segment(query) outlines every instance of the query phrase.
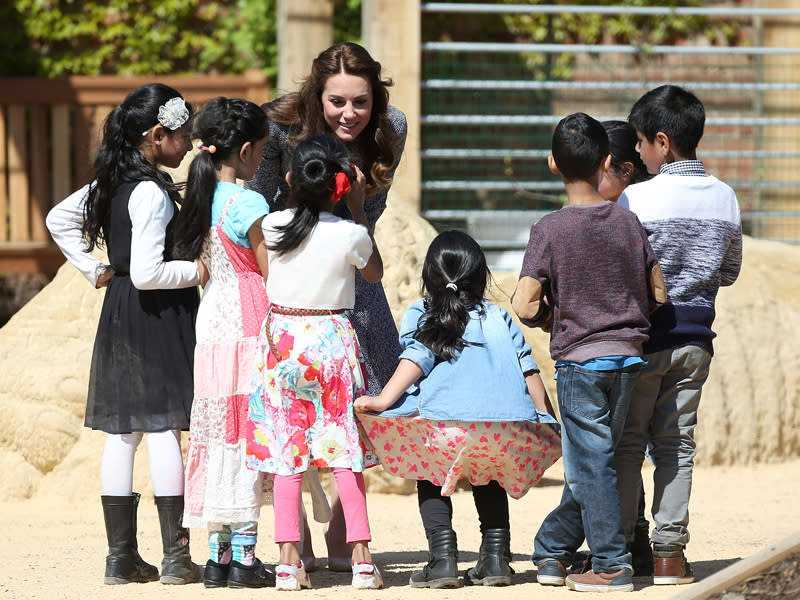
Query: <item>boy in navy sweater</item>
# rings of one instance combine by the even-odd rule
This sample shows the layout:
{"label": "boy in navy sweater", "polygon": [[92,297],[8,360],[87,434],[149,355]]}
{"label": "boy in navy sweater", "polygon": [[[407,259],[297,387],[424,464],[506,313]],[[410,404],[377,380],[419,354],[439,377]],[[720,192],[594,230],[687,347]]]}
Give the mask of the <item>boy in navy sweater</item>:
{"label": "boy in navy sweater", "polygon": [[[556,361],[558,401],[562,423],[562,447],[566,480],[560,505],[544,520],[535,540],[533,559],[538,569],[537,581],[544,585],[565,585],[576,591],[629,591],[633,590],[631,560],[620,519],[614,452],[621,435],[633,389],[643,365],[642,348],[648,337],[650,312],[667,299],[660,267],[647,239],[647,233],[632,212],[602,198],[596,189],[610,163],[607,134],[600,123],[586,114],[578,113],[562,118],[553,133],[552,154],[547,160],[551,171],[563,177],[569,204],[533,224],[512,306],[524,324],[551,330],[550,356]],[[565,574],[585,536],[592,554],[591,569],[584,573]]]}
{"label": "boy in navy sweater", "polygon": [[647,363],[637,383],[622,439],[616,452],[623,526],[629,542],[633,540],[641,479],[641,467],[648,444],[655,467],[652,505],[655,527],[652,534],[655,584],[684,584],[695,579],[683,552],[688,540],[689,505],[695,449],[694,432],[702,387],[707,378],[713,351],[715,300],[719,287],[733,284],[739,273],[742,257],[742,237],[739,207],[735,193],[729,186],[706,172],[695,151],[704,131],[705,111],[699,98],[675,85],[663,85],[648,92],[633,105],[628,121],[637,129],[637,148],[650,173],[658,174],[648,181],[628,186],[618,202],[635,213],[646,228],[649,239],[662,267],[670,300],[653,315],[649,341],[644,346]]}

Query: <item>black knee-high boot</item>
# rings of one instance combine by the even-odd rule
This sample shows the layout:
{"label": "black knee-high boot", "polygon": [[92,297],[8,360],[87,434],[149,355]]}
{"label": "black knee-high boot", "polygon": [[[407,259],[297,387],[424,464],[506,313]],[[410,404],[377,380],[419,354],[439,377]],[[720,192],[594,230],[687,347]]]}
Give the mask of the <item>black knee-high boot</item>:
{"label": "black knee-high boot", "polygon": [[510,530],[506,528],[486,529],[482,535],[482,541],[476,566],[467,570],[465,581],[474,585],[495,586],[510,585],[511,581],[510,577],[514,572],[509,563],[512,557],[510,549]]}
{"label": "black knee-high boot", "polygon": [[163,551],[163,556],[160,580],[162,584],[173,584],[178,585],[202,581],[202,567],[193,563],[190,556],[189,539],[189,532],[182,524],[184,505],[184,496],[156,496],[155,501],[158,511],[161,531]]}
{"label": "black knee-high boot", "polygon": [[158,568],[145,562],[138,553],[138,545],[136,537],[137,529],[137,511],[140,495],[134,492],[131,496],[101,496],[101,501],[103,508],[105,525],[109,547],[106,563],[104,579],[105,584],[122,584],[134,582],[147,582],[159,580]]}
{"label": "black knee-high boot", "polygon": [[458,557],[456,531],[450,529],[433,532],[428,535],[429,551],[429,561],[422,570],[413,572],[408,583],[413,587],[442,588],[452,588],[459,587],[458,572]]}

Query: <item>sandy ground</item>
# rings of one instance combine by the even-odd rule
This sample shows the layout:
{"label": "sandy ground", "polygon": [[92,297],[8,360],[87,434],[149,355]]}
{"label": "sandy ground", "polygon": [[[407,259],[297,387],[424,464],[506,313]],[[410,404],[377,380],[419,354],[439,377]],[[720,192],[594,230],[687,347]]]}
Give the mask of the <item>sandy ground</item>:
{"label": "sandy ground", "polygon": [[[30,501],[0,503],[3,534],[0,538],[0,564],[5,565],[0,583],[0,600],[43,598],[63,600],[84,600],[88,598],[138,599],[258,598],[277,593],[273,590],[206,590],[202,585],[164,586],[158,583],[105,586],[102,582],[106,546],[99,501],[73,504],[38,497]],[[451,590],[414,590],[407,585],[408,575],[426,561],[425,542],[414,496],[369,494],[368,501],[374,540],[371,548],[385,576],[385,590],[354,592],[349,586],[349,575],[321,570],[310,575],[314,589],[303,592],[303,598],[366,598],[391,599],[436,598],[440,600],[475,598],[529,599],[577,597],[567,589],[539,586],[535,580],[535,570],[529,559],[533,538],[543,517],[555,506],[562,491],[560,462],[546,473],[540,485],[521,499],[511,503],[513,566],[517,572],[512,586],[504,588],[463,588]],[[795,506],[800,476],[800,460],[781,464],[746,467],[696,468],[692,501],[692,541],[686,551],[699,580],[800,529],[800,513]],[[465,569],[475,562],[479,539],[475,512],[470,493],[460,492],[454,495],[454,520],[459,539],[461,568]],[[143,558],[157,564],[161,560],[157,516],[151,498],[143,498],[139,515],[139,546]],[[687,586],[655,586],[645,578],[635,580],[635,597],[663,600],[686,590]],[[266,508],[261,518],[262,536],[259,555],[265,562],[275,564],[277,548],[271,543],[272,513]],[[204,563],[207,557],[204,530],[193,530],[192,551],[196,562]],[[325,557],[321,525],[314,523],[312,527],[318,556]],[[646,471],[646,493],[650,496],[651,484]]]}

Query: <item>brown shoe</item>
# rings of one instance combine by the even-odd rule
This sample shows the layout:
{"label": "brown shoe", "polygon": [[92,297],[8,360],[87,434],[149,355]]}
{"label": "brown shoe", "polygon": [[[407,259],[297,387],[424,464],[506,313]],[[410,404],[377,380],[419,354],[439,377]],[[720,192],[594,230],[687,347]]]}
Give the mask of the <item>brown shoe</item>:
{"label": "brown shoe", "polygon": [[685,557],[683,552],[684,546],[677,544],[653,544],[654,568],[654,575],[653,579],[655,585],[671,585],[692,583],[695,579],[691,566]]}
{"label": "brown shoe", "polygon": [[626,592],[634,591],[630,570],[621,569],[613,573],[604,573],[591,570],[585,573],[568,575],[565,580],[566,586],[572,590],[582,592],[609,592],[613,591]]}

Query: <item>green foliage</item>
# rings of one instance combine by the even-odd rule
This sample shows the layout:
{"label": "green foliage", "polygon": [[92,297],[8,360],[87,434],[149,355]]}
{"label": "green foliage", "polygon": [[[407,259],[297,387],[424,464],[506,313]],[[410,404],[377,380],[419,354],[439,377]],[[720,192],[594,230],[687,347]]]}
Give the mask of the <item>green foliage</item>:
{"label": "green foliage", "polygon": [[271,75],[276,61],[275,0],[108,0],[102,3],[79,0],[14,0],[0,10],[0,51],[5,57],[0,65],[3,74],[19,74],[51,77],[68,74],[155,74],[201,72],[236,74],[251,68],[261,68]]}
{"label": "green foliage", "polygon": [[[275,76],[277,66],[276,19],[278,0],[6,0],[0,3],[0,75],[34,75],[52,77],[61,75],[214,73],[239,74],[250,68],[259,68],[269,77]],[[334,37],[336,41],[360,39],[361,0],[334,0]]]}
{"label": "green foliage", "polygon": [[[548,14],[507,14],[502,18],[508,30],[517,36],[527,38],[532,42],[553,43],[597,44],[603,43],[636,45],[645,55],[649,47],[656,45],[672,45],[691,36],[701,35],[724,44],[735,45],[739,32],[738,24],[734,21],[714,20],[704,16],[670,15],[601,14],[597,13],[578,14],[574,13]],[[524,58],[529,67],[536,67],[540,77],[545,78],[567,79],[571,77],[574,54],[566,54],[547,56],[539,54],[527,54]],[[650,0],[571,0],[570,5],[614,6],[619,5],[635,7],[653,5]],[[703,7],[706,3],[700,0],[661,0],[659,7]],[[503,0],[504,3],[522,3],[518,0]],[[530,4],[546,3],[536,0],[530,0]]]}
{"label": "green foliage", "polygon": [[[582,44],[630,44],[639,47],[644,55],[652,45],[670,45],[694,36],[704,36],[714,43],[734,45],[738,43],[740,32],[739,24],[735,20],[713,19],[701,16],[663,15],[653,16],[625,14],[571,13],[546,14],[533,12],[529,13],[481,14],[435,13],[424,16],[422,24],[422,40],[461,40],[465,41]],[[574,54],[527,53],[519,57],[532,76],[543,79],[571,79]],[[492,4],[560,4],[595,6],[652,6],[653,0],[519,0],[501,0]],[[703,0],[663,0],[657,5],[667,7],[706,6]],[[448,60],[446,53],[439,53],[438,60]],[[471,76],[480,77],[484,74],[471,71]],[[480,68],[479,64],[470,67]]]}
{"label": "green foliage", "polygon": [[360,43],[361,35],[361,10],[362,0],[334,0],[334,42],[349,41]]}

